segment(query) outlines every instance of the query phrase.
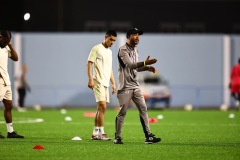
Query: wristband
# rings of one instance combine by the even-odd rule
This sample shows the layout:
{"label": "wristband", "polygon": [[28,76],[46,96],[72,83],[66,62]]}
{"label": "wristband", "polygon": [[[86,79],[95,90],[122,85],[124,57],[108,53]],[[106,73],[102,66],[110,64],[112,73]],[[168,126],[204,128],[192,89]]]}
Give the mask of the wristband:
{"label": "wristband", "polygon": [[144,66],[146,66],[145,61],[144,62]]}

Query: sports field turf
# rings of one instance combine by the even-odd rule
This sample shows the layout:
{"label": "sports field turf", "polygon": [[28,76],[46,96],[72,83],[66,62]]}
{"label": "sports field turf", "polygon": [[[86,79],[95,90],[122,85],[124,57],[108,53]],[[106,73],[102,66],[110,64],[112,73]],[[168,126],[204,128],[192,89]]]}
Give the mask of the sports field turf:
{"label": "sports field turf", "polygon": [[[206,160],[210,159],[215,160],[219,159],[234,160],[240,159],[240,112],[236,111],[228,111],[224,112],[215,110],[196,110],[192,111],[176,110],[149,110],[149,117],[156,117],[161,114],[164,119],[159,119],[157,123],[149,123],[153,133],[162,138],[162,142],[155,144],[144,144],[144,135],[141,127],[137,110],[133,108],[128,111],[123,128],[123,145],[114,145],[112,141],[94,141],[90,140],[93,128],[93,118],[89,117],[84,117],[84,113],[89,112],[95,112],[95,109],[67,109],[67,114],[62,114],[59,109],[44,109],[40,111],[29,110],[23,114],[13,109],[13,119],[14,129],[20,134],[24,135],[25,139],[0,139],[0,160],[7,160],[21,159],[32,160],[70,160],[81,159],[86,160],[90,159],[97,160],[106,160],[110,159],[117,160],[121,159],[124,160],[140,159],[147,160],[164,160],[168,159],[170,160],[177,159],[186,160],[190,159],[195,160]],[[114,127],[115,117],[117,113],[114,109],[108,109],[106,113],[105,122],[105,132],[112,138],[114,138]],[[3,117],[3,106],[0,109],[0,130],[6,137],[6,126]],[[39,144],[43,146],[45,150],[34,150],[33,147]],[[79,141],[70,140],[77,135],[83,139]],[[70,116],[73,121],[65,121],[65,116]],[[233,118],[228,118],[232,112],[236,116]],[[33,122],[37,119],[43,119],[43,122]]]}

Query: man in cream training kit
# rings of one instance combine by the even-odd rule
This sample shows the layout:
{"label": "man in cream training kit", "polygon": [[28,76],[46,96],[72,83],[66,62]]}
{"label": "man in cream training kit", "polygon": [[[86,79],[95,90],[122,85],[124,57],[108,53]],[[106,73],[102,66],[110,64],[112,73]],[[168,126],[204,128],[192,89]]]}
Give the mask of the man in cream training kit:
{"label": "man in cream training kit", "polygon": [[137,46],[139,42],[139,38],[143,33],[143,31],[136,28],[131,28],[133,29],[128,30],[126,35],[127,39],[127,43],[119,48],[118,57],[119,62],[118,77],[118,87],[117,96],[120,106],[120,110],[116,117],[115,124],[116,129],[115,136],[114,144],[123,144],[122,139],[122,128],[127,111],[131,100],[133,101],[139,110],[140,120],[145,136],[145,143],[150,144],[159,142],[162,139],[154,137],[156,136],[151,133],[148,120],[147,108],[145,100],[139,87],[139,84],[137,80],[137,72],[146,71],[155,73],[155,68],[149,65],[156,63],[157,61],[156,59],[152,59],[148,56],[146,60],[142,62],[138,62],[138,53]]}
{"label": "man in cream training kit", "polygon": [[112,30],[108,30],[105,35],[105,38],[103,42],[99,44],[94,46],[91,51],[88,58],[87,69],[88,79],[88,87],[93,90],[95,97],[97,105],[97,109],[95,117],[94,126],[92,135],[91,139],[94,140],[110,140],[110,139],[104,131],[104,115],[107,107],[107,103],[109,103],[109,81],[111,81],[112,85],[112,93],[113,95],[116,91],[116,87],[113,73],[112,68],[112,52],[110,48],[116,40],[117,36],[116,32]]}
{"label": "man in cream training kit", "polygon": [[[2,101],[4,105],[5,109],[4,110],[4,117],[6,122],[7,130],[7,138],[24,138],[23,136],[19,135],[14,131],[12,123],[12,94],[10,78],[8,72],[8,58],[12,59],[14,61],[18,61],[18,55],[16,51],[14,49],[11,44],[11,34],[10,32],[6,30],[2,30],[1,32],[0,30],[0,101]],[[4,136],[0,134],[0,138],[5,138]]]}

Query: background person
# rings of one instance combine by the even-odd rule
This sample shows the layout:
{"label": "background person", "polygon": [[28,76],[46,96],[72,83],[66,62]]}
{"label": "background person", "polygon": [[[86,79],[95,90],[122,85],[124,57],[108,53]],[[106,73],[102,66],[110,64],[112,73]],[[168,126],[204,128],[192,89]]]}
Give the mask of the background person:
{"label": "background person", "polygon": [[[12,123],[12,94],[10,78],[8,72],[8,58],[12,59],[14,61],[18,61],[18,55],[11,44],[11,34],[10,32],[6,30],[2,30],[0,34],[0,101],[2,101],[4,105],[5,109],[4,110],[4,117],[6,122],[7,130],[7,138],[24,138],[23,136],[19,135],[15,132],[14,131]],[[0,138],[5,138],[4,136],[0,134]]]}
{"label": "background person", "polygon": [[25,100],[27,92],[28,90],[30,93],[30,87],[27,81],[27,69],[28,69],[26,64],[24,64],[21,69],[22,69],[20,74],[18,75],[17,75],[16,79],[17,83],[18,99],[18,108],[17,106],[18,111],[23,112],[27,111],[26,110],[25,105]]}
{"label": "background person", "polygon": [[104,114],[106,110],[107,106],[107,101],[108,103],[110,102],[109,97],[109,81],[111,81],[112,85],[112,93],[113,95],[116,91],[116,87],[113,73],[112,68],[112,52],[110,48],[116,40],[117,34],[116,32],[112,30],[108,30],[106,33],[105,38],[103,42],[99,44],[94,46],[91,51],[88,58],[87,69],[88,79],[89,79],[88,83],[88,87],[93,90],[97,104],[97,109],[95,117],[94,126],[94,127],[91,139],[94,140],[110,140],[110,139],[104,131]]}
{"label": "background person", "polygon": [[240,105],[240,57],[238,60],[238,64],[234,65],[231,70],[230,78],[230,82],[229,86],[231,91],[231,95],[233,98],[235,102],[236,106],[240,108],[239,103]]}

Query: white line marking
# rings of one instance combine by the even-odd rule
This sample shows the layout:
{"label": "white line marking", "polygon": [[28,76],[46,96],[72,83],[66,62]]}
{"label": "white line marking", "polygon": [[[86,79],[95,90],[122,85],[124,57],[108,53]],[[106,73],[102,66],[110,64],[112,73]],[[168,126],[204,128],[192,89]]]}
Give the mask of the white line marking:
{"label": "white line marking", "polygon": [[[14,119],[13,123],[37,123],[44,122],[44,119],[40,118],[33,119],[27,118],[29,119],[15,120]],[[0,124],[4,124],[7,122],[3,121],[0,121]]]}

